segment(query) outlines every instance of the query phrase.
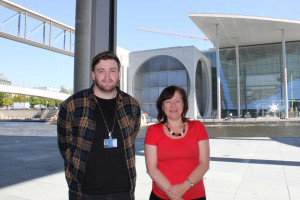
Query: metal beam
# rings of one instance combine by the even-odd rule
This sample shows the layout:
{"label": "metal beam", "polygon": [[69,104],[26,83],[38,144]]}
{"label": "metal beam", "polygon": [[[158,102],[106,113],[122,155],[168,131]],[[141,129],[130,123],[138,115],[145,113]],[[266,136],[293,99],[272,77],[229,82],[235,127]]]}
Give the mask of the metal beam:
{"label": "metal beam", "polygon": [[30,40],[25,39],[22,37],[20,37],[9,34],[2,32],[0,32],[0,37],[1,37],[15,41],[19,42],[33,46],[48,50],[58,53],[74,57],[74,53],[69,51],[65,51],[62,49],[61,49],[47,45],[45,45],[41,43]]}
{"label": "metal beam", "polygon": [[[0,37],[1,37],[34,46],[55,52],[70,56],[74,56],[74,53],[72,51],[72,34],[75,34],[75,29],[72,27],[63,23],[43,15],[27,8],[7,0],[0,0],[0,5],[6,8],[16,12],[16,14],[8,19],[4,23],[0,23],[0,26],[3,27],[11,21],[17,18],[18,22],[16,28],[16,35],[6,32],[0,30]],[[52,27],[57,27],[55,28],[60,29],[63,31],[70,32],[70,48],[66,49],[65,47],[59,48],[53,46],[52,37]],[[41,22],[41,26],[36,27],[32,32],[28,32],[27,28],[27,24],[30,23],[30,17]],[[29,40],[30,36],[37,33],[41,29],[42,29],[40,37],[42,38],[40,42]],[[49,34],[49,44],[45,40],[45,32],[47,23],[50,27]],[[24,30],[21,34],[21,27],[23,24]],[[24,21],[21,23],[22,16],[24,16]]]}

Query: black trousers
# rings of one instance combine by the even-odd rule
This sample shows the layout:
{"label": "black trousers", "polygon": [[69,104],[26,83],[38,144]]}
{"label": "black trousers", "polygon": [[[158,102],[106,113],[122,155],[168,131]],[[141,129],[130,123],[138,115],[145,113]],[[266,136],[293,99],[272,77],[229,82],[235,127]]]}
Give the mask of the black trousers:
{"label": "black trousers", "polygon": [[[152,191],[150,195],[150,196],[149,200],[164,200],[155,195],[153,191]],[[206,200],[206,197],[201,197],[203,198],[193,199],[194,200]]]}
{"label": "black trousers", "polygon": [[69,200],[132,200],[132,198],[130,196],[129,192],[115,193],[111,194],[97,195],[91,195],[83,194],[81,198],[78,198],[77,194],[73,193],[74,192],[69,191]]}

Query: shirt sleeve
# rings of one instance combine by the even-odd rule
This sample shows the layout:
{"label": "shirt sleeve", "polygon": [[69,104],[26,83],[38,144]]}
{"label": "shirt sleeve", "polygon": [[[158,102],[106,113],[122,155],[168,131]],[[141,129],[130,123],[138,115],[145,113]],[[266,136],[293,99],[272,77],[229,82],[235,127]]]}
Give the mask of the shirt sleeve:
{"label": "shirt sleeve", "polygon": [[64,160],[66,160],[66,152],[68,148],[68,136],[70,133],[72,129],[71,126],[71,120],[69,120],[70,116],[70,113],[67,111],[65,102],[64,101],[61,105],[58,115],[57,124],[57,137],[59,150]]}
{"label": "shirt sleeve", "polygon": [[150,125],[147,130],[146,134],[145,141],[144,143],[146,144],[153,145],[157,146],[157,131],[154,129],[156,129],[154,125]]}
{"label": "shirt sleeve", "polygon": [[209,139],[205,126],[199,121],[195,122],[197,123],[196,130],[197,128],[197,134],[198,132],[197,137],[198,137],[197,140],[199,141],[203,140],[207,140]]}

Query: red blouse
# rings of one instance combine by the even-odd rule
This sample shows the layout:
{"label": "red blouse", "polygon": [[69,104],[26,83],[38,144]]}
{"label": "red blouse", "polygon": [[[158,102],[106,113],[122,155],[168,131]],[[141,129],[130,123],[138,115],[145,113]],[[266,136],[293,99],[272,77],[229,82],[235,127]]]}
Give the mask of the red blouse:
{"label": "red blouse", "polygon": [[[193,170],[196,168],[199,163],[199,153],[198,142],[202,140],[209,140],[206,130],[203,124],[199,121],[187,121],[188,125],[188,129],[185,136],[179,139],[172,139],[166,135],[163,128],[163,124],[159,123],[149,126],[147,131],[145,140],[145,144],[157,146],[157,154],[158,158],[157,165],[158,169],[163,173],[173,186],[186,180]],[[205,196],[205,190],[203,180],[201,180],[183,195],[183,199],[193,199],[200,198]],[[159,197],[163,199],[168,199],[165,193],[154,183],[152,189],[155,194]]]}

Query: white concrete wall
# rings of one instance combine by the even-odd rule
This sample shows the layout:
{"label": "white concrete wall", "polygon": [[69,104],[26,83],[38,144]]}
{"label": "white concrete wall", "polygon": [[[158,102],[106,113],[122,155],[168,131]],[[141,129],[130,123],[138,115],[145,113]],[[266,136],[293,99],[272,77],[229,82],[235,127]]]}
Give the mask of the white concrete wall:
{"label": "white concrete wall", "polygon": [[[173,57],[179,60],[185,66],[190,78],[190,91],[188,96],[189,106],[189,110],[187,114],[187,118],[188,117],[195,120],[198,116],[202,117],[209,118],[211,114],[212,103],[211,86],[211,64],[208,58],[205,56],[198,50],[194,46],[190,46],[186,47],[177,47],[158,49],[142,51],[134,52],[129,53],[129,60],[128,81],[128,93],[134,96],[133,92],[134,84],[134,77],[137,71],[142,64],[151,58],[157,56],[161,55],[165,55]],[[207,107],[205,111],[205,116],[200,116],[197,105],[195,85],[195,77],[197,64],[199,59],[204,62],[206,67],[203,73],[207,82],[204,87],[207,87],[207,92],[208,94],[206,99],[207,103]]]}
{"label": "white concrete wall", "polygon": [[128,78],[127,75],[129,64],[129,55],[130,51],[121,47],[117,46],[116,53],[121,63],[121,73],[120,88],[122,91],[127,92],[127,82]]}

